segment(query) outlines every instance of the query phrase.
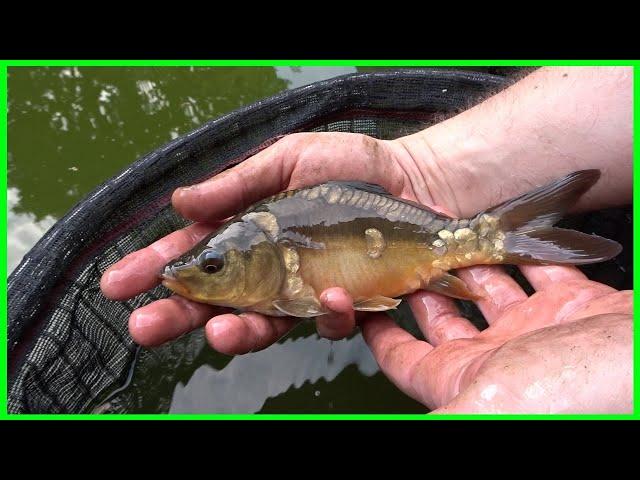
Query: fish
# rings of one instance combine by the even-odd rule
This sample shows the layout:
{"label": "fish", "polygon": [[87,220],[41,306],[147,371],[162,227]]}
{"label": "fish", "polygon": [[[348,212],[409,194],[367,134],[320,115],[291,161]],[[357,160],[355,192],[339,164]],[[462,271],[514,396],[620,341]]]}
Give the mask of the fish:
{"label": "fish", "polygon": [[397,308],[402,296],[423,289],[466,301],[480,299],[452,270],[477,265],[505,264],[524,265],[580,265],[605,261],[618,255],[623,248],[617,242],[597,236],[553,226],[600,177],[600,170],[583,170],[575,172],[467,218],[452,218],[418,203],[391,195],[382,186],[356,181],[332,181],[280,193],[253,204],[206,237],[188,252],[167,264],[161,274],[163,285],[179,295],[194,301],[274,316],[313,317],[328,313],[319,300],[320,293],[330,287],[342,287],[351,294],[355,311],[384,311]]}

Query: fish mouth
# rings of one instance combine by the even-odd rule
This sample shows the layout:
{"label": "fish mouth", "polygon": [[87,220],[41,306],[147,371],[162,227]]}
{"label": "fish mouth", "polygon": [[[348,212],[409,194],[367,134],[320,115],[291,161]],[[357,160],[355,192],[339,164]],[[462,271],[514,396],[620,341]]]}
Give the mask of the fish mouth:
{"label": "fish mouth", "polygon": [[180,295],[184,296],[188,296],[190,293],[188,288],[183,284],[179,281],[175,273],[173,266],[167,265],[161,273],[160,277],[162,280],[162,285]]}
{"label": "fish mouth", "polygon": [[163,270],[160,274],[160,278],[164,280],[175,280],[176,278],[175,273],[172,266],[170,265],[166,265]]}

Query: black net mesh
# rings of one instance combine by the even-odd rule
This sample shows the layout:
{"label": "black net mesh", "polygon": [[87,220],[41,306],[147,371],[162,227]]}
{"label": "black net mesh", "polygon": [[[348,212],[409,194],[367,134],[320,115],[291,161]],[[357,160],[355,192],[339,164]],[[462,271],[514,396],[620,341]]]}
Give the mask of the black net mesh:
{"label": "black net mesh", "polygon": [[[468,107],[479,97],[504,87],[507,80],[499,76],[469,72],[412,70],[343,76],[280,94],[212,121],[147,155],[98,188],[56,224],[26,256],[9,278],[8,291],[9,413],[116,411],[144,410],[143,397],[118,392],[130,380],[134,358],[140,357],[142,369],[164,368],[169,371],[201,354],[204,340],[198,331],[184,339],[153,350],[138,349],[128,334],[127,323],[131,310],[168,295],[169,291],[160,286],[127,302],[110,301],[100,293],[99,280],[104,270],[124,256],[187,224],[170,208],[170,195],[176,187],[191,184],[238,163],[283,135],[299,131],[334,131],[363,133],[378,138],[393,138],[413,132],[449,114]],[[630,214],[623,211],[617,221],[631,225]],[[153,400],[160,403],[169,401],[168,397]],[[615,234],[621,223],[615,223]]]}

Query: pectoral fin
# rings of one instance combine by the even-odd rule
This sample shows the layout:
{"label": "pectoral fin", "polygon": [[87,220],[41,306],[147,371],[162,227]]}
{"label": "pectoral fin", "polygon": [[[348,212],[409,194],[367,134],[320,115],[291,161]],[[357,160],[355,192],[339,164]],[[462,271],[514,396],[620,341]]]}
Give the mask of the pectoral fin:
{"label": "pectoral fin", "polygon": [[427,290],[442,294],[451,297],[466,300],[477,300],[483,298],[471,292],[463,280],[451,274],[445,273],[440,277],[429,283],[425,290]]}
{"label": "pectoral fin", "polygon": [[[306,318],[318,316],[328,313],[319,303],[314,297],[305,297],[291,300],[277,300],[273,302],[274,307],[280,311],[290,316]],[[401,302],[401,300],[382,296],[374,296],[374,297],[358,302],[353,305],[354,310],[361,311],[384,311],[396,308]]]}
{"label": "pectoral fin", "polygon": [[396,308],[401,302],[401,300],[382,296],[374,296],[372,298],[358,302],[353,305],[354,310],[361,311],[384,311]]}
{"label": "pectoral fin", "polygon": [[288,300],[277,300],[273,302],[274,307],[286,314],[295,317],[307,318],[321,315],[327,313],[315,298],[311,297],[305,297],[301,298]]}

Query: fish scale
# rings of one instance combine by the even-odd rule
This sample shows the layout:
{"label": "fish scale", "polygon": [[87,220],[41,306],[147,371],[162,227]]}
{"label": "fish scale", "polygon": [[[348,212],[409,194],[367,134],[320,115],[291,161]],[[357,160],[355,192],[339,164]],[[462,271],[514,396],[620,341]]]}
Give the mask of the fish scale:
{"label": "fish scale", "polygon": [[[406,200],[390,197],[387,192],[376,186],[381,193],[369,192],[356,189],[352,186],[357,182],[329,182],[323,185],[288,191],[287,197],[297,197],[314,200],[321,197],[330,205],[336,204],[350,206],[360,209],[370,209],[391,221],[397,221],[401,215],[405,221],[410,222],[416,225],[426,226],[432,223],[434,219],[439,219],[440,223],[435,224],[442,228],[450,218],[429,210],[424,206],[414,206]],[[284,197],[280,194],[265,200],[265,204],[279,200]],[[322,192],[323,188],[328,189],[323,196]]]}
{"label": "fish scale", "polygon": [[335,181],[279,193],[251,206],[204,239],[190,251],[166,267],[163,284],[181,295],[196,301],[268,314],[310,317],[326,313],[319,299],[321,292],[330,287],[343,287],[354,300],[354,310],[385,311],[396,307],[400,300],[395,298],[422,288],[457,298],[473,300],[479,298],[450,270],[480,264],[584,264],[608,260],[620,252],[620,245],[610,240],[570,230],[554,228],[553,224],[599,179],[599,171],[588,170],[573,173],[467,219],[452,219],[414,202],[393,196],[380,186],[352,181]]}

